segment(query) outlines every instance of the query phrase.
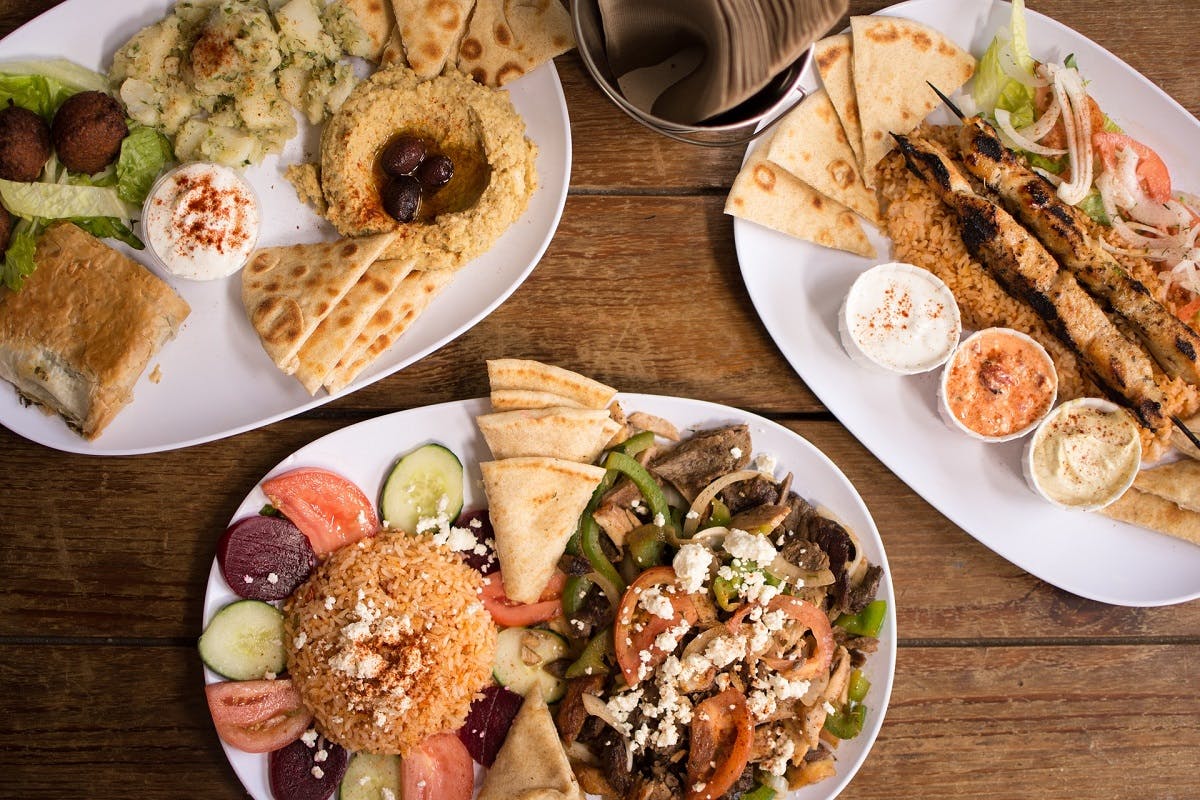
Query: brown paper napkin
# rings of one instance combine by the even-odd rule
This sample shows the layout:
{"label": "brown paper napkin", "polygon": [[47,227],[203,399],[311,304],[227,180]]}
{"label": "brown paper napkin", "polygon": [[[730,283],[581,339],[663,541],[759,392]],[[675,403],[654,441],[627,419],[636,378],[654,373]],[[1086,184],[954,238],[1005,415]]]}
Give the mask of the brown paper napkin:
{"label": "brown paper napkin", "polygon": [[628,99],[654,115],[682,124],[694,124],[728,111],[753,96],[796,59],[846,12],[847,0],[598,0],[605,35],[608,63]]}

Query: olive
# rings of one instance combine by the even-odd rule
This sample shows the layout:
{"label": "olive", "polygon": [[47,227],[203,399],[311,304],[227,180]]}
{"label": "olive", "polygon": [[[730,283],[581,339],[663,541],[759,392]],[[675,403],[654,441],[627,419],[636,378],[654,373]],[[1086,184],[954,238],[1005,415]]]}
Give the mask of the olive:
{"label": "olive", "polygon": [[428,157],[417,169],[415,176],[426,189],[431,193],[435,192],[446,185],[454,175],[454,164],[446,155],[436,154]]}
{"label": "olive", "polygon": [[426,158],[426,145],[422,139],[412,136],[399,136],[390,142],[385,148],[381,157],[381,166],[384,172],[392,176],[411,175]]}
{"label": "olive", "polygon": [[391,216],[401,222],[410,222],[416,218],[421,202],[421,186],[417,180],[411,176],[404,175],[387,179],[381,190],[381,200],[384,210]]}

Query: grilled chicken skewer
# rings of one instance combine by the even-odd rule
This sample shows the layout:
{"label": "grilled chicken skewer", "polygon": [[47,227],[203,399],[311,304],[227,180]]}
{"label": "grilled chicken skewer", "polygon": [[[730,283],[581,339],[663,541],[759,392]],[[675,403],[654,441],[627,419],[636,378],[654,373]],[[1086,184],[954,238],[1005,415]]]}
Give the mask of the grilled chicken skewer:
{"label": "grilled chicken skewer", "polygon": [[1052,332],[1080,357],[1081,365],[1104,391],[1130,408],[1143,425],[1157,432],[1169,424],[1164,414],[1165,396],[1154,381],[1152,361],[1141,348],[1126,339],[1071,273],[1061,269],[1053,257],[1019,222],[994,202],[977,194],[943,149],[925,140],[894,135],[911,171],[926,182],[959,217],[961,237],[970,254],[982,264],[1011,296],[1028,304],[1048,324]]}
{"label": "grilled chicken skewer", "polygon": [[1028,227],[1063,266],[1070,270],[1089,292],[1130,323],[1145,348],[1169,376],[1178,377],[1193,385],[1200,385],[1200,336],[1153,298],[1146,286],[1134,278],[1088,234],[1088,227],[1082,212],[1058,198],[1051,185],[1021,162],[1002,142],[991,125],[977,116],[964,119],[960,134],[963,163],[968,171],[998,193],[1006,209]]}

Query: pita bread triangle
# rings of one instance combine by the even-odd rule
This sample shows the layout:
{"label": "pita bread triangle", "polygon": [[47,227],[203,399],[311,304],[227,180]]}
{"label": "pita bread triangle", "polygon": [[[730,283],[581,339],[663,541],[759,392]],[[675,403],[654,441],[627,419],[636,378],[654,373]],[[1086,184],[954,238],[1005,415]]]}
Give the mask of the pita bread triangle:
{"label": "pita bread triangle", "polygon": [[301,348],[298,354],[299,364],[295,375],[310,393],[314,394],[379,308],[392,294],[412,268],[412,261],[378,260],[365,271],[339,304],[321,323]]}
{"label": "pita bread triangle", "polygon": [[[493,359],[487,361],[489,381],[493,395],[499,390],[512,389],[551,393],[572,400],[582,407],[596,409],[606,408],[615,396],[616,390],[590,378],[560,367],[531,360],[515,359]],[[557,403],[557,405],[572,405],[572,403]]]}
{"label": "pita bread triangle", "polygon": [[584,409],[584,405],[575,399],[550,392],[522,389],[497,389],[490,392],[490,399],[494,412],[527,409],[539,409],[559,407],[566,407]]}
{"label": "pita bread triangle", "polygon": [[976,59],[935,30],[912,20],[883,16],[859,16],[851,18],[853,60],[852,69],[862,128],[863,144],[863,179],[868,186],[874,186],[875,167],[894,145],[891,133],[906,134],[915,129],[941,101],[927,84],[930,83],[949,96],[973,75]]}
{"label": "pita bread triangle", "polygon": [[860,167],[863,159],[862,146],[862,132],[852,70],[852,39],[850,34],[839,34],[822,39],[814,45],[813,59],[824,87],[837,113],[850,146]]}
{"label": "pita bread triangle", "polygon": [[268,248],[257,251],[242,272],[242,300],[251,322],[269,356],[287,374],[293,374],[299,365],[298,352],[320,323],[342,299],[395,236],[394,232],[360,238]]}
{"label": "pita bread triangle", "polygon": [[487,773],[478,796],[479,800],[583,800],[584,796],[570,765],[551,715],[539,686],[535,684],[526,697],[494,762]]}
{"label": "pita bread triangle", "polygon": [[544,456],[585,463],[593,463],[616,431],[614,423],[606,410],[583,409],[564,407],[553,407],[540,409],[524,409],[481,415],[476,421],[495,459],[529,456]]}
{"label": "pita bread triangle", "polygon": [[556,566],[594,490],[606,473],[603,468],[559,459],[543,457],[520,457],[480,463],[480,467],[495,537],[495,546],[508,597],[519,604],[536,602],[553,575]]}
{"label": "pita bread triangle", "polygon": [[393,11],[389,0],[343,0],[346,7],[354,16],[372,44],[373,52],[371,60],[378,62],[395,23]]}
{"label": "pita bread triangle", "polygon": [[574,37],[570,14],[558,0],[478,0],[458,49],[457,68],[478,82],[491,87],[502,86],[574,47]]}
{"label": "pita bread triangle", "polygon": [[754,149],[735,179],[724,209],[725,213],[762,225],[803,240],[873,258],[877,256],[856,215],[843,205],[823,195],[765,157],[771,145],[769,138]]}
{"label": "pita bread triangle", "polygon": [[878,202],[874,193],[866,187],[860,176],[857,161],[827,93],[823,88],[812,93],[795,109],[788,113],[772,136],[767,156],[817,191],[849,208],[877,226],[881,221]]}
{"label": "pita bread triangle", "polygon": [[408,64],[421,79],[429,79],[441,73],[449,58],[456,50],[466,28],[474,0],[391,0],[400,37]]}
{"label": "pita bread triangle", "polygon": [[450,282],[454,274],[452,270],[414,271],[405,275],[393,292],[382,304],[343,354],[334,368],[324,380],[326,389],[331,395],[341,391],[406,331],[440,291]]}

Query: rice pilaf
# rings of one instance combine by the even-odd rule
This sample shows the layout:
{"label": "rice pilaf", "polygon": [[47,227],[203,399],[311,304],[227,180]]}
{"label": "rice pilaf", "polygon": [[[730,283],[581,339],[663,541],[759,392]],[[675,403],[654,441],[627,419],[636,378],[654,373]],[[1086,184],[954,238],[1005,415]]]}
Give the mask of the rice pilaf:
{"label": "rice pilaf", "polygon": [[385,531],[334,552],[291,597],[284,606],[289,673],[322,734],[349,750],[407,755],[428,736],[462,727],[474,696],[490,682],[497,630],[479,598],[481,577],[447,549],[425,537]]}
{"label": "rice pilaf", "polygon": [[[949,286],[958,301],[964,328],[1010,327],[1030,335],[1047,349],[1059,373],[1059,400],[1104,396],[1083,373],[1076,357],[1049,330],[1031,308],[1007,294],[981,264],[973,260],[962,241],[956,216],[921,179],[911,174],[898,151],[894,151],[878,166],[877,185],[883,205],[886,231],[893,242],[895,258],[930,270]],[[1200,390],[1179,379],[1171,379],[1155,367],[1155,380],[1168,399],[1167,413],[1187,417],[1200,410]],[[1157,299],[1171,307],[1165,287],[1152,264],[1143,258],[1116,255],[1117,260],[1148,288]],[[924,125],[913,134],[939,143],[953,156],[958,156],[957,127]],[[1144,428],[1141,432],[1143,451],[1148,460],[1154,460],[1169,447],[1170,428],[1156,435]],[[991,195],[976,180],[969,178],[982,196]],[[1092,235],[1106,236],[1104,229],[1093,225]]]}

